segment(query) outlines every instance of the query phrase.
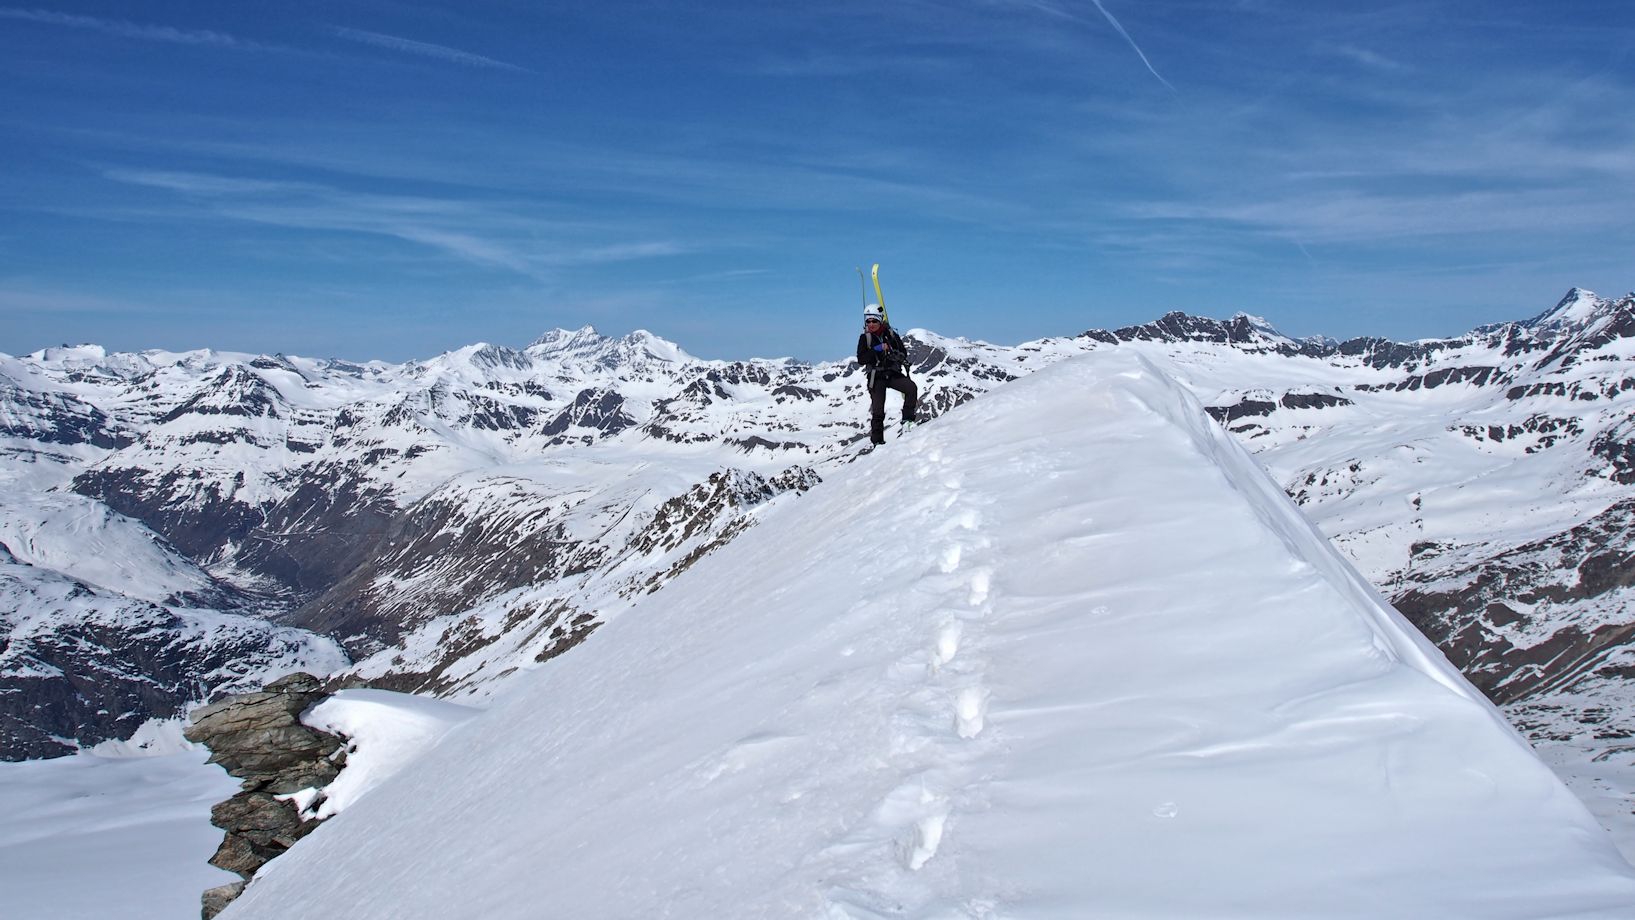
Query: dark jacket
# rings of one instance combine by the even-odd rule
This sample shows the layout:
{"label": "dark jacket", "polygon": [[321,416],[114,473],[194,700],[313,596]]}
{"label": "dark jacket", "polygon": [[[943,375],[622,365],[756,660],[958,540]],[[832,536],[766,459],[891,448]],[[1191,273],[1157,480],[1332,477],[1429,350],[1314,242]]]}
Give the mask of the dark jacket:
{"label": "dark jacket", "polygon": [[[865,331],[859,335],[857,350],[857,362],[867,372],[871,374],[877,370],[893,371],[906,374],[908,357],[901,338],[896,331],[888,325],[884,325],[881,332],[876,334]],[[884,351],[875,351],[875,346],[883,343],[888,346]]]}

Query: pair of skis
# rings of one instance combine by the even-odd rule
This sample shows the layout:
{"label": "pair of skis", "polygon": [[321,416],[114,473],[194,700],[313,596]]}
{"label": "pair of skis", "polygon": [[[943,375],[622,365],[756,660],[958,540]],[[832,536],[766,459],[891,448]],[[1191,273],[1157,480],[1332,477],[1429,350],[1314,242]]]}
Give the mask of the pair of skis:
{"label": "pair of skis", "polygon": [[[874,263],[870,275],[876,295],[876,302],[882,310],[882,317],[886,324],[890,324],[889,316],[880,286],[879,275],[880,264]],[[867,280],[860,265],[857,269],[862,287],[863,302],[866,308],[869,302],[867,295]]]}
{"label": "pair of skis", "polygon": [[[875,303],[879,306],[883,322],[890,327],[889,313],[887,310],[880,284],[879,277],[880,264],[874,263],[870,275],[876,295]],[[857,269],[862,287],[862,294],[865,310],[869,304],[867,294],[867,281],[860,266]]]}

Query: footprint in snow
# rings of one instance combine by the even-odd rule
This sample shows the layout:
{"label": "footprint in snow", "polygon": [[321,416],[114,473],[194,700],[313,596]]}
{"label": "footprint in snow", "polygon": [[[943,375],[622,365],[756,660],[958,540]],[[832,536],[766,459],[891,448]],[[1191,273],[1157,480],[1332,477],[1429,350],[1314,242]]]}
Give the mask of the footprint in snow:
{"label": "footprint in snow", "polygon": [[945,801],[938,811],[922,818],[916,823],[913,845],[907,857],[908,869],[918,871],[936,854],[941,842],[949,811]]}
{"label": "footprint in snow", "polygon": [[990,594],[992,574],[989,570],[984,569],[973,574],[970,584],[969,602],[971,606],[980,606],[986,602]]}
{"label": "footprint in snow", "polygon": [[933,654],[933,672],[952,661],[958,652],[963,632],[963,623],[956,619],[945,624],[939,629]]}
{"label": "footprint in snow", "polygon": [[907,868],[916,871],[923,867],[936,853],[940,847],[950,810],[950,804],[946,797],[937,794],[927,787],[923,777],[904,784],[889,793],[878,809],[876,817],[881,824],[895,827],[908,826],[906,837],[898,840],[898,853]]}
{"label": "footprint in snow", "polygon": [[967,687],[959,692],[956,702],[956,729],[960,737],[968,739],[974,738],[982,732],[985,726],[985,717],[988,706],[989,693],[981,687]]}

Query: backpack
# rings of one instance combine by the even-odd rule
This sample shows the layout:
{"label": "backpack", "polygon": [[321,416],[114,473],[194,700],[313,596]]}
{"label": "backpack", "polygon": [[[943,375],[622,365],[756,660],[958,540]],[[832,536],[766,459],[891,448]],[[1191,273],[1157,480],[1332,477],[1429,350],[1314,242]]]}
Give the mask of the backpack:
{"label": "backpack", "polygon": [[[897,371],[908,375],[908,361],[906,353],[901,346],[901,338],[896,336],[896,347],[891,347],[879,353],[878,369]],[[883,341],[890,345],[892,337],[880,336],[866,332],[867,343],[872,350],[877,341]]]}

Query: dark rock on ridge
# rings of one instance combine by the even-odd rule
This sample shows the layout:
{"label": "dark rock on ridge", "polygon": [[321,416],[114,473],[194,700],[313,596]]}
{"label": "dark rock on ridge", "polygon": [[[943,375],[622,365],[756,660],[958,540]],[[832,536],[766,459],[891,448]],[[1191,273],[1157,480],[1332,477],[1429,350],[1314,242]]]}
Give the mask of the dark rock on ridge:
{"label": "dark rock on ridge", "polygon": [[[231,696],[196,711],[184,733],[188,740],[205,745],[212,752],[209,762],[220,764],[229,774],[243,780],[240,792],[212,808],[212,823],[226,832],[223,842],[209,863],[249,880],[264,865],[316,828],[320,821],[305,816],[285,795],[329,785],[344,764],[346,745],[343,739],[301,724],[300,715],[328,695],[318,677],[296,672],[267,685],[261,692]],[[203,897],[203,917],[212,918],[243,890],[243,882],[208,890]]]}
{"label": "dark rock on ridge", "polygon": [[241,880],[233,883],[206,890],[202,896],[202,920],[212,920],[243,892],[248,882]]}

